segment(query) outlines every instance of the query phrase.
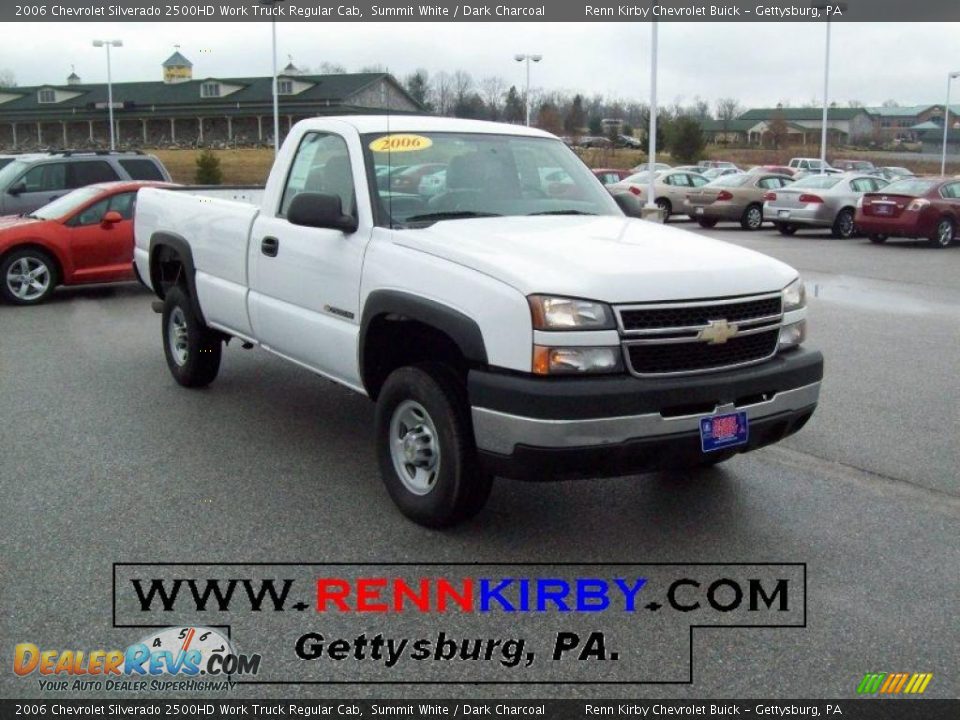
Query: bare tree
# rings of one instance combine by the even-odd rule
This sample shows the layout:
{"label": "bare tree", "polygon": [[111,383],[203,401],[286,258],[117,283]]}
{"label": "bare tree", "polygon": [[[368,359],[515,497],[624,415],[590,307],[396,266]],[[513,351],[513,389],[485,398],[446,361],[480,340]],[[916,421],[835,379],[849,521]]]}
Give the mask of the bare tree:
{"label": "bare tree", "polygon": [[379,63],[368,65],[362,67],[357,71],[360,73],[385,73],[389,72],[387,67]]}
{"label": "bare tree", "polygon": [[0,87],[12,87],[16,86],[16,81],[14,73],[8,69],[0,69]]}
{"label": "bare tree", "polygon": [[314,72],[309,69],[304,70],[304,74],[346,74],[347,70],[345,66],[337,63],[326,62],[322,62]]}
{"label": "bare tree", "polygon": [[886,108],[893,108],[900,107],[899,102],[893,99],[889,99],[882,102],[882,106]]}
{"label": "bare tree", "polygon": [[459,104],[464,102],[473,89],[473,78],[467,71],[458,70],[453,73],[451,80],[454,102]]}
{"label": "bare tree", "polygon": [[441,71],[434,75],[431,82],[431,103],[439,115],[447,115],[452,110],[453,102],[452,79],[450,75],[445,71]]}
{"label": "bare tree", "polygon": [[716,114],[717,120],[723,124],[724,131],[726,131],[730,122],[737,118],[742,112],[742,108],[738,100],[732,97],[721,98],[716,101]]}
{"label": "bare tree", "polygon": [[507,84],[504,78],[500,76],[487,76],[482,79],[479,84],[480,94],[493,117],[498,119],[503,108],[504,97],[507,90]]}
{"label": "bare tree", "polygon": [[864,108],[864,103],[856,99],[852,99],[847,102],[848,107],[853,108]]}

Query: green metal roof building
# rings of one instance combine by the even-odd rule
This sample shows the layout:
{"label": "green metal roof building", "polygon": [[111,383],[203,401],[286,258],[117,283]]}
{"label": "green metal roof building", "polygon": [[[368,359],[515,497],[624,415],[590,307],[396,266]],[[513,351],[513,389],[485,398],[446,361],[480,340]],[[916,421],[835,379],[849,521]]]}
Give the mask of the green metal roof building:
{"label": "green metal roof building", "polygon": [[[124,147],[193,145],[217,143],[252,144],[273,142],[272,77],[212,77],[193,79],[191,63],[178,51],[163,63],[164,81],[113,83],[114,116],[119,143]],[[105,146],[109,139],[107,84],[85,84],[73,72],[67,82],[27,87],[0,88],[0,148],[17,150]],[[299,119],[321,115],[356,113],[416,113],[424,110],[389,73],[309,75],[289,73],[278,76],[278,93],[282,136]]]}

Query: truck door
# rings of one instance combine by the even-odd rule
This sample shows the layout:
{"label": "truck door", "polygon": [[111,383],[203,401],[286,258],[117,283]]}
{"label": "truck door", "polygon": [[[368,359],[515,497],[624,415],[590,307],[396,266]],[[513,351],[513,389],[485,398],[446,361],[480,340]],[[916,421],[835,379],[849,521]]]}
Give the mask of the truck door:
{"label": "truck door", "polygon": [[[269,349],[355,387],[361,385],[357,368],[357,338],[359,331],[359,291],[363,251],[372,230],[368,211],[359,214],[355,178],[362,175],[363,159],[358,145],[352,154],[344,137],[331,132],[310,132],[303,136],[292,164],[277,209],[265,208],[254,223],[249,248],[250,318],[255,337]],[[302,192],[317,192],[339,196],[344,213],[360,218],[358,229],[355,233],[293,225],[286,218],[286,212],[295,196]]]}

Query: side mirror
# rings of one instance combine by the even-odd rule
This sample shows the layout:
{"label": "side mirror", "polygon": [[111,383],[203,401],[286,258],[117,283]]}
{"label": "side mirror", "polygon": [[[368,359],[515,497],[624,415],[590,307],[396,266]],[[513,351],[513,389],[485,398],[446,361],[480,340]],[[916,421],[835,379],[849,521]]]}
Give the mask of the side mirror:
{"label": "side mirror", "polygon": [[26,184],[22,181],[10,187],[7,192],[11,195],[16,196],[20,195],[26,191]]}
{"label": "side mirror", "polygon": [[118,223],[123,221],[123,217],[119,212],[115,211],[109,211],[105,213],[101,219],[101,224],[104,226],[111,226]]}
{"label": "side mirror", "polygon": [[340,230],[346,233],[354,233],[358,227],[357,219],[343,213],[340,196],[321,193],[307,192],[301,192],[294,197],[287,210],[287,219],[291,224],[308,227]]}

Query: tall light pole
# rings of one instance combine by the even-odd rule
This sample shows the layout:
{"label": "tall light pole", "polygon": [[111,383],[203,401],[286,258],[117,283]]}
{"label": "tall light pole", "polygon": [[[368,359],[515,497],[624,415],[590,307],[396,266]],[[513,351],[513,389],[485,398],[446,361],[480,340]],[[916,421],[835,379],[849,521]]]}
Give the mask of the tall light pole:
{"label": "tall light pole", "polygon": [[655,161],[657,146],[656,138],[657,130],[657,68],[658,46],[658,22],[654,21],[651,25],[651,82],[648,139],[648,184],[646,209],[650,211],[656,208],[655,197]]}
{"label": "tall light pole", "polygon": [[526,125],[530,126],[531,122],[530,93],[530,62],[540,62],[543,56],[539,54],[515,54],[514,59],[518,62],[526,62],[526,68],[525,101],[526,121]]}
{"label": "tall light pole", "polygon": [[821,150],[820,158],[821,162],[820,170],[820,174],[826,174],[827,129],[829,101],[828,97],[829,83],[830,59],[831,33],[831,24],[829,20],[826,23],[825,59],[824,74],[824,95],[822,117]]}
{"label": "tall light pole", "polygon": [[960,76],[960,71],[956,72],[952,72],[947,74],[947,86],[944,119],[944,127],[942,153],[941,166],[941,175],[945,175],[948,136],[950,108],[950,97],[951,81]]}
{"label": "tall light pole", "polygon": [[[272,102],[274,134],[274,146],[275,156],[279,151],[280,142],[279,135],[279,110],[278,87],[277,52],[276,22],[271,11],[272,66]],[[260,3],[271,7],[285,1],[283,0],[260,0]]]}
{"label": "tall light pole", "polygon": [[92,45],[95,47],[106,47],[107,69],[108,103],[108,110],[110,137],[110,147],[111,151],[115,150],[115,127],[114,122],[112,86],[111,55],[110,51],[111,47],[123,47],[122,40],[116,39],[111,40],[93,40]]}

